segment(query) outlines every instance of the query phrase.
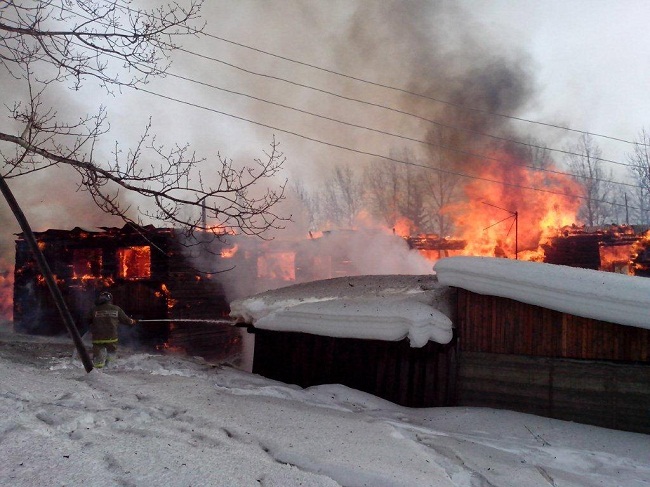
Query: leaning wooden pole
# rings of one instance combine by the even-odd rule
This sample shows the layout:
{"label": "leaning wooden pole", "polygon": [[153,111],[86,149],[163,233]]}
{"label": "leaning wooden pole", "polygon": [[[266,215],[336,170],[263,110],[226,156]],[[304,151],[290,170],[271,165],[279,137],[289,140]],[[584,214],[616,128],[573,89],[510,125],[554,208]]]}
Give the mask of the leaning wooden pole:
{"label": "leaning wooden pole", "polygon": [[3,176],[0,175],[0,190],[8,203],[18,222],[22,230],[24,237],[35,257],[40,270],[43,275],[48,287],[66,327],[71,335],[75,345],[86,371],[89,372],[93,369],[92,361],[84,345],[81,337],[68,308],[56,283],[53,275],[45,258],[38,245],[34,235],[25,216],[13,195]]}

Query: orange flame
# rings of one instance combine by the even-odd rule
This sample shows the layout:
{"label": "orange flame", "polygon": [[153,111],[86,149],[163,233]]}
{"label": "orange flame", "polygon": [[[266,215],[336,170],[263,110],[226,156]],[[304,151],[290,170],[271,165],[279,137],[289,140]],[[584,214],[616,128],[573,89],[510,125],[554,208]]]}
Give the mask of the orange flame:
{"label": "orange flame", "polygon": [[0,319],[13,320],[13,292],[14,272],[13,267],[8,264],[4,264],[0,259],[0,268],[4,268],[7,270],[0,270]]}
{"label": "orange flame", "polygon": [[172,298],[172,294],[168,287],[163,283],[160,290],[154,293],[156,297],[160,297],[164,296],[166,298],[167,308],[170,312],[178,302],[178,300]]}
{"label": "orange flame", "polygon": [[[579,185],[566,175],[536,171],[515,164],[505,164],[489,161],[484,163],[478,176],[485,179],[474,180],[465,186],[466,201],[445,209],[456,216],[456,236],[468,243],[462,253],[466,255],[493,256],[514,258],[516,252],[519,259],[530,260],[540,260],[543,256],[542,244],[556,234],[558,228],[575,222],[580,202],[576,195],[582,194]],[[493,183],[485,180],[497,180],[510,182],[506,185]],[[495,159],[504,160],[508,155],[499,154]]]}
{"label": "orange flame", "polygon": [[239,248],[238,244],[235,244],[233,247],[229,248],[225,248],[221,250],[221,257],[227,259],[233,258],[237,252]]}
{"label": "orange flame", "polygon": [[86,281],[93,280],[101,278],[102,260],[102,253],[101,249],[75,249],[73,252],[73,263],[72,267],[74,279],[80,279]]}
{"label": "orange flame", "polygon": [[402,237],[407,237],[412,235],[412,230],[414,227],[413,223],[409,219],[404,217],[400,217],[395,224],[393,228],[393,233]]}
{"label": "orange flame", "polygon": [[149,278],[151,274],[151,248],[148,246],[136,246],[117,249],[118,264],[118,277],[125,279],[140,279]]}
{"label": "orange flame", "polygon": [[295,252],[270,252],[258,257],[257,262],[257,273],[259,278],[286,281],[292,281],[296,279],[295,272],[295,259],[296,255]]}

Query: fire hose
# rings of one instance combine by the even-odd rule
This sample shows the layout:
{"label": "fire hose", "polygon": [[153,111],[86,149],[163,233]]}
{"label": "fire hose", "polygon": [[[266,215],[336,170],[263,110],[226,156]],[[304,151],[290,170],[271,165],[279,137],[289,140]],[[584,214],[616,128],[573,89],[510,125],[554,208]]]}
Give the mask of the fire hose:
{"label": "fire hose", "polygon": [[137,320],[138,323],[153,322],[197,322],[208,323],[229,324],[233,324],[234,322],[233,320],[217,319],[199,319],[183,318],[178,319],[145,319]]}

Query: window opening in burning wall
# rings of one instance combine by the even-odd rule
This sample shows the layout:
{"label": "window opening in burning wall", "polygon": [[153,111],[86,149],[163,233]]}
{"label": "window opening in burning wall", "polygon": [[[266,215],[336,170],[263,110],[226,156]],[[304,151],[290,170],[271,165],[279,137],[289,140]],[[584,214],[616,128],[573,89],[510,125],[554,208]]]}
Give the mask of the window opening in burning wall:
{"label": "window opening in burning wall", "polygon": [[151,277],[151,250],[149,246],[135,246],[131,247],[121,248],[117,250],[118,269],[118,277],[125,279],[142,279]]}
{"label": "window opening in burning wall", "polygon": [[83,280],[100,278],[101,276],[103,262],[102,251],[101,249],[73,249],[73,278]]}

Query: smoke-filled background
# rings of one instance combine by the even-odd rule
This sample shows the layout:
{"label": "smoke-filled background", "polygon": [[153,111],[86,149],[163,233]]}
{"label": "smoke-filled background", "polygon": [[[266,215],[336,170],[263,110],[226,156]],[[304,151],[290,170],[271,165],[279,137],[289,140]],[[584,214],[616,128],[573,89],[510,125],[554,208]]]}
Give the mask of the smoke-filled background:
{"label": "smoke-filled background", "polygon": [[[574,196],[555,201],[557,193],[576,195],[579,191],[571,179],[546,172],[530,171],[531,166],[565,170],[562,153],[547,150],[573,144],[580,134],[552,126],[569,127],[632,141],[645,124],[646,76],[649,60],[644,21],[650,8],[646,2],[574,2],[444,1],[275,1],[243,0],[235,2],[210,0],[202,8],[208,35],[185,39],[173,59],[170,75],[146,86],[155,95],[128,89],[110,96],[96,89],[91,80],[79,92],[55,85],[49,97],[58,111],[73,118],[95,112],[99,103],[108,106],[111,128],[100,151],[108,158],[116,140],[125,152],[137,139],[150,117],[159,143],[188,143],[208,161],[206,177],[209,181],[209,162],[219,154],[242,164],[263,156],[274,136],[287,159],[282,177],[289,180],[287,200],[279,211],[295,220],[275,238],[302,236],[311,231],[368,226],[394,228],[404,222],[407,233],[429,232],[459,236],[494,249],[496,240],[509,238],[507,225],[486,239],[485,228],[515,210],[522,214],[522,248],[533,251],[539,241],[541,221],[551,209],[567,211],[549,225],[564,225],[576,218],[580,200]],[[122,225],[94,209],[88,196],[76,191],[75,173],[56,166],[40,174],[9,181],[35,230]],[[17,226],[4,201],[0,201],[0,284],[9,282]],[[630,146],[605,138],[597,138],[605,159],[624,160]],[[2,94],[9,104],[26,95],[20,84],[6,83]],[[414,184],[407,200],[390,189],[391,183],[405,184]],[[122,195],[134,212],[145,203]],[[504,253],[512,252],[512,243],[501,243]],[[384,258],[389,272],[399,272],[391,262]],[[627,175],[616,168],[615,178],[623,181]],[[381,263],[371,263],[374,272],[381,272]],[[487,210],[493,220],[476,217]],[[8,132],[20,132],[20,127],[2,127]],[[352,190],[347,202],[342,190]],[[153,0],[136,4],[151,7]]]}

